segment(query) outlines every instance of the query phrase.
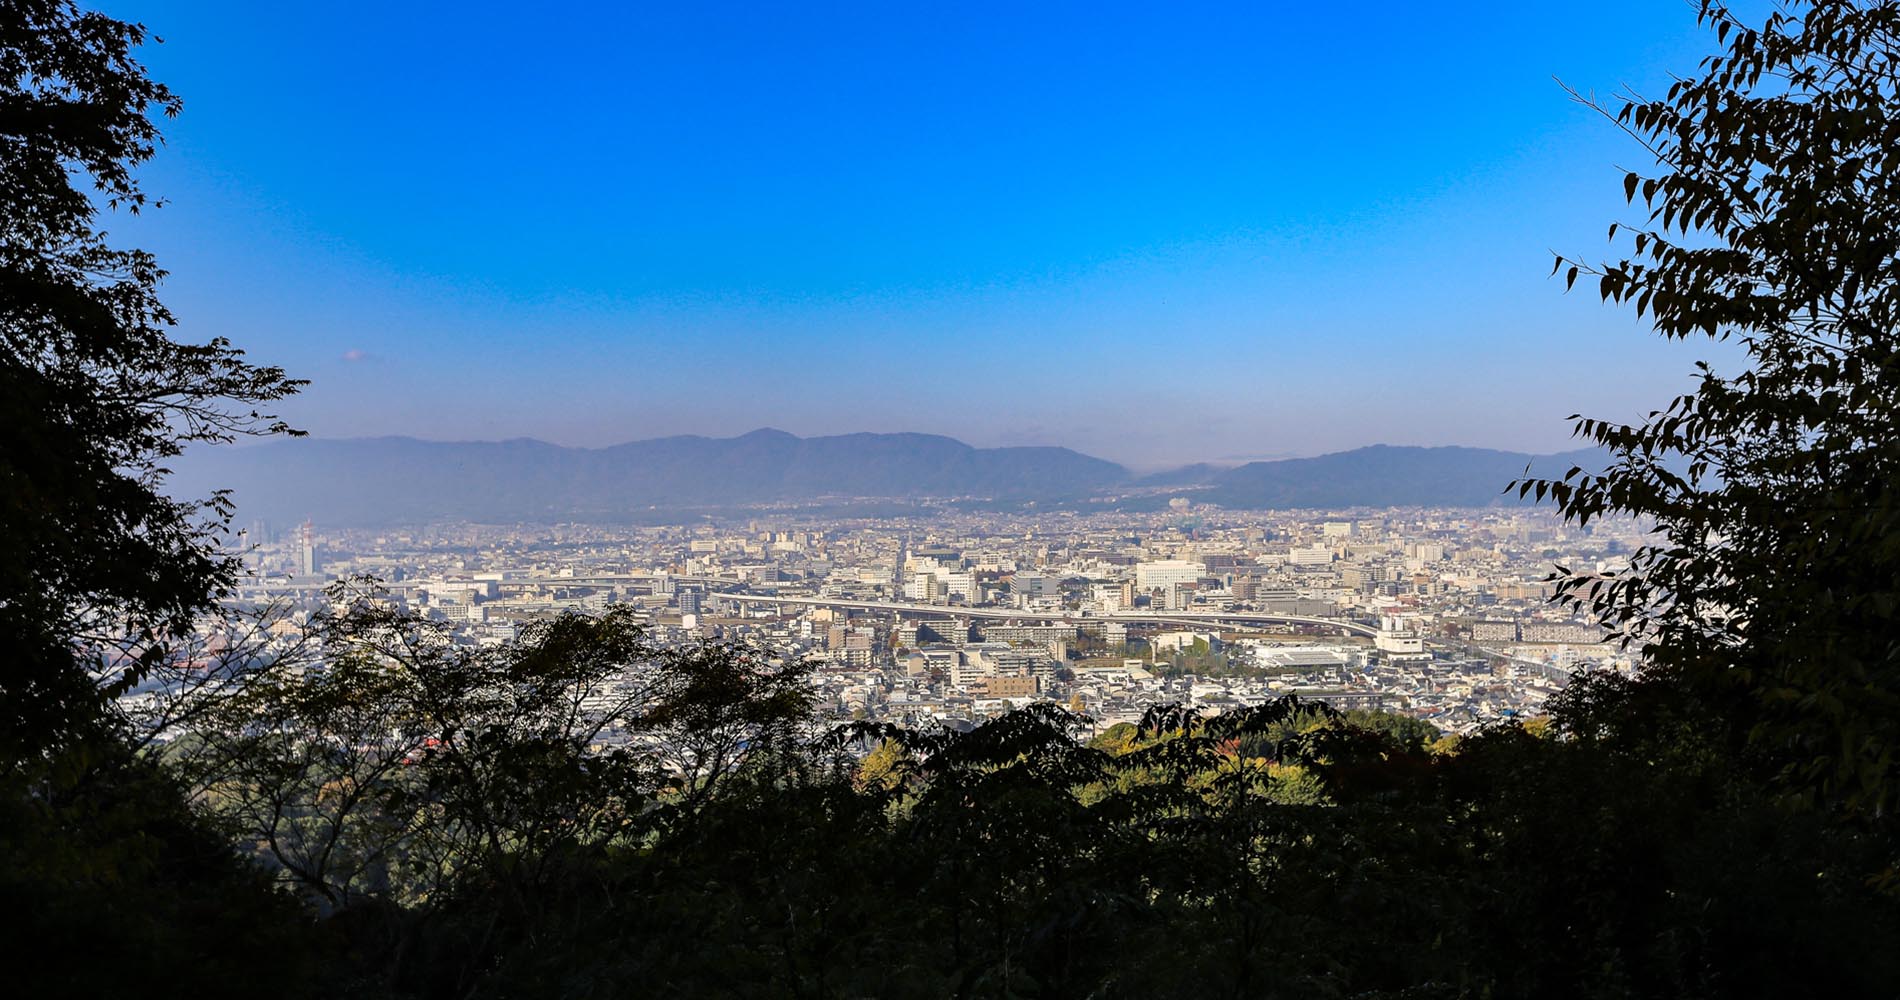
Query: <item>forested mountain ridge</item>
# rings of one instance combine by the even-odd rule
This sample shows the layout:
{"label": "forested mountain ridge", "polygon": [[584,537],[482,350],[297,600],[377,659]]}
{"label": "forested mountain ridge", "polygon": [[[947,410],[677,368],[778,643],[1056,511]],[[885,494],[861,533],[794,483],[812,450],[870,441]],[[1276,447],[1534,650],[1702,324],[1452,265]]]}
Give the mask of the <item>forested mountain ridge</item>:
{"label": "forested mountain ridge", "polygon": [[181,459],[179,484],[186,494],[232,487],[241,515],[283,521],[313,517],[333,525],[439,521],[614,520],[652,510],[811,500],[826,497],[897,499],[965,497],[1058,504],[1128,490],[1177,489],[1197,500],[1238,508],[1385,506],[1482,506],[1505,501],[1504,486],[1528,469],[1561,475],[1569,465],[1602,460],[1596,451],[1543,456],[1475,448],[1375,446],[1311,458],[1258,462],[1230,468],[1201,464],[1138,479],[1115,463],[1059,447],[977,448],[944,436],[913,433],[867,433],[805,438],[765,428],[732,438],[673,436],[593,449],[566,447],[530,439],[483,442],[435,442],[406,437],[286,440],[251,448],[204,449]]}
{"label": "forested mountain ridge", "polygon": [[1122,466],[1061,448],[1030,447],[979,449],[947,437],[923,434],[859,434],[805,438],[765,428],[729,439],[679,435],[594,449],[565,447],[529,439],[488,442],[435,442],[403,437],[284,441],[253,448],[207,450],[180,463],[181,482],[187,491],[202,483],[232,487],[242,514],[280,519],[311,517],[347,524],[437,520],[613,519],[653,507],[681,507],[805,500],[821,497],[1042,497],[1072,495],[1127,478]]}
{"label": "forested mountain ridge", "polygon": [[1504,493],[1509,483],[1527,476],[1560,477],[1572,466],[1594,471],[1603,467],[1608,456],[1598,448],[1542,455],[1466,447],[1406,447],[1379,445],[1320,456],[1251,463],[1216,473],[1209,490],[1194,497],[1229,508],[1289,508],[1371,506],[1422,506],[1477,507],[1513,500]]}

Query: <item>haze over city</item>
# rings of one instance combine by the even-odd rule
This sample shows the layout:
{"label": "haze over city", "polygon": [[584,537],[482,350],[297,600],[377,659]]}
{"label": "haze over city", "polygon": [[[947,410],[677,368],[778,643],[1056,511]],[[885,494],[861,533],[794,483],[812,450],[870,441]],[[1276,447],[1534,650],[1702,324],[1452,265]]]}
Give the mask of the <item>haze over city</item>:
{"label": "haze over city", "polygon": [[1685,386],[1694,350],[1671,345],[1548,276],[1551,249],[1595,255],[1620,204],[1616,166],[1645,166],[1612,124],[1569,101],[1553,75],[1582,89],[1659,91],[1707,45],[1681,4],[1621,3],[1605,7],[1397,8],[1347,20],[1317,8],[1211,8],[1163,19],[1133,4],[936,9],[731,5],[637,10],[599,4],[552,17],[515,5],[254,7],[180,5],[166,10],[148,63],[187,99],[148,178],[170,203],[114,230],[153,249],[172,272],[165,294],[190,337],[223,336],[313,382],[283,413],[319,438],[395,434],[451,440],[523,437],[589,447],[680,433],[924,431],[983,445],[1059,444],[1141,469],[1328,452],[1381,442],[1555,452],[1571,445],[1567,414],[1634,417]]}

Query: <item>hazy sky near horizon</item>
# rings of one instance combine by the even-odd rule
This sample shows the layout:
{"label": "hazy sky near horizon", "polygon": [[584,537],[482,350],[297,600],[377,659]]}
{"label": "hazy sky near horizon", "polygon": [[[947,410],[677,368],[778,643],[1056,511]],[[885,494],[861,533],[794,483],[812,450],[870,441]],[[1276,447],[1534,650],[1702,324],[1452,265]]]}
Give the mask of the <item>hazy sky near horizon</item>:
{"label": "hazy sky near horizon", "polygon": [[186,102],[145,180],[169,205],[109,228],[159,254],[185,337],[222,336],[314,383],[283,412],[317,436],[520,437],[591,446],[676,433],[929,431],[983,445],[1061,444],[1144,468],[1207,459],[1310,454],[1373,443],[1470,445],[1544,451],[1570,447],[1567,413],[1635,417],[1681,390],[1707,343],[1666,345],[1630,317],[1548,277],[1553,247],[1597,256],[1620,206],[1620,167],[1648,167],[1639,148],[1564,94],[1552,77],[1605,94],[1624,84],[1655,94],[1714,47],[1688,3],[1295,5],[672,4],[114,3],[106,11],[145,23],[164,40],[145,60]]}

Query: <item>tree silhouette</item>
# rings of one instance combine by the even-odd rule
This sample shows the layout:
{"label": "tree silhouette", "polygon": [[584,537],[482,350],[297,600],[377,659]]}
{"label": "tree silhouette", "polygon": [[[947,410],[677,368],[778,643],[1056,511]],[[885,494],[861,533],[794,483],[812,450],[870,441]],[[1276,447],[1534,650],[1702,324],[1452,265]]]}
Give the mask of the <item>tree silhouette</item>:
{"label": "tree silhouette", "polygon": [[221,495],[203,503],[177,501],[163,494],[164,462],[190,443],[224,441],[240,434],[288,432],[290,428],[255,409],[296,391],[301,384],[275,368],[253,366],[224,339],[193,343],[172,339],[173,318],[156,295],[164,270],[148,252],[113,246],[99,226],[101,211],[139,212],[156,204],[141,187],[133,170],[152,156],[160,137],[152,112],[176,115],[180,99],[147,76],[134,51],[146,40],[145,28],[80,10],[65,0],[0,1],[0,388],[0,623],[9,647],[0,692],[0,740],[15,756],[39,751],[100,719],[100,677],[108,694],[134,684],[229,584],[234,564],[211,543],[231,511]]}
{"label": "tree silhouette", "polygon": [[288,429],[257,410],[299,386],[275,368],[252,366],[224,340],[194,343],[172,338],[173,319],[155,294],[164,272],[148,253],[113,245],[100,227],[103,213],[154,207],[133,173],[160,141],[155,116],[179,111],[177,96],[149,78],[135,56],[146,30],[58,0],[0,0],[0,655],[0,893],[9,918],[4,955],[14,990],[41,996],[99,996],[166,988],[204,996],[237,995],[244,980],[308,970],[301,916],[235,857],[226,838],[189,808],[178,780],[151,759],[134,755],[109,700],[165,662],[230,582],[233,566],[213,542],[229,511],[220,496],[201,504],[174,500],[163,493],[164,463],[187,444]]}
{"label": "tree silhouette", "polygon": [[1518,492],[1552,497],[1577,525],[1615,512],[1655,523],[1656,535],[1620,574],[1563,573],[1557,593],[1642,648],[1648,676],[1691,691],[1731,732],[1737,746],[1796,795],[1847,817],[1889,825],[1900,791],[1900,645],[1895,639],[1900,597],[1900,144],[1900,5],[1884,0],[1820,0],[1785,5],[1751,27],[1718,3],[1703,3],[1700,16],[1726,45],[1656,100],[1631,94],[1603,109],[1655,158],[1655,171],[1628,173],[1622,187],[1638,218],[1609,227],[1629,256],[1602,265],[1558,257],[1567,284],[1591,278],[1603,300],[1631,306],[1665,337],[1737,340],[1747,352],[1744,370],[1726,374],[1701,364],[1696,388],[1636,425],[1578,417],[1577,434],[1611,450],[1615,464],[1599,475],[1575,469],[1562,480],[1520,482]]}

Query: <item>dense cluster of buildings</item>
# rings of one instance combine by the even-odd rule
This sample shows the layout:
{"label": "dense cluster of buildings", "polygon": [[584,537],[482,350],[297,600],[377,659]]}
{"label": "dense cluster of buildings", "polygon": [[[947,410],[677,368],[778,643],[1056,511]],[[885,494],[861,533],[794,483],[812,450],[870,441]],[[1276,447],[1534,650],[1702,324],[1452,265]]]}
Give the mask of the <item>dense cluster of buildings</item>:
{"label": "dense cluster of buildings", "polygon": [[513,525],[442,524],[409,530],[322,530],[308,523],[277,532],[258,524],[240,538],[250,573],[238,599],[319,606],[326,586],[344,576],[374,576],[393,601],[447,623],[458,642],[506,643],[524,621],[630,605],[662,643],[714,637],[754,642],[782,656],[813,659],[821,701],[839,716],[962,726],[1038,699],[1079,708],[1102,725],[1138,718],[1151,705],[1176,701],[1215,711],[1295,693],[1347,707],[1375,707],[1421,717],[1452,733],[1515,714],[1532,714],[1578,670],[1629,670],[1630,662],[1598,629],[1550,602],[1552,569],[1617,570],[1640,540],[1632,525],[1565,526],[1547,513],[1521,508],[1242,512],[1177,504],[1156,513],[998,513],[932,509],[910,517],[809,517],[791,508],[687,526]]}

